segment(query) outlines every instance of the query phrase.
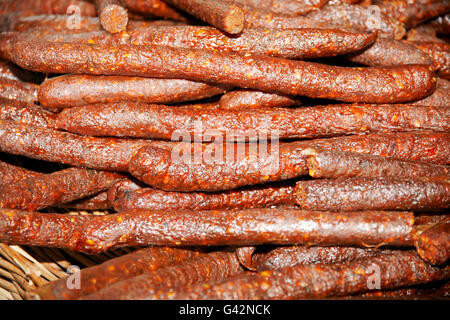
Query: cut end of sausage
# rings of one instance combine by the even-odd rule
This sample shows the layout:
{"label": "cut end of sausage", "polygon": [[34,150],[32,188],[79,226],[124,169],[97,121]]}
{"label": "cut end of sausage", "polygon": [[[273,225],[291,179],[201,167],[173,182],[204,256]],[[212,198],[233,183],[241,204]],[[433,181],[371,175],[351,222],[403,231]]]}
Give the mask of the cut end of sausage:
{"label": "cut end of sausage", "polygon": [[243,30],[244,26],[244,13],[242,9],[236,6],[232,6],[228,13],[227,14],[224,20],[224,31],[225,31],[231,34],[237,34],[241,32]]}
{"label": "cut end of sausage", "polygon": [[100,14],[100,21],[103,28],[110,33],[116,33],[120,32],[125,31],[128,23],[128,16],[127,11],[124,7],[116,5],[111,5]]}

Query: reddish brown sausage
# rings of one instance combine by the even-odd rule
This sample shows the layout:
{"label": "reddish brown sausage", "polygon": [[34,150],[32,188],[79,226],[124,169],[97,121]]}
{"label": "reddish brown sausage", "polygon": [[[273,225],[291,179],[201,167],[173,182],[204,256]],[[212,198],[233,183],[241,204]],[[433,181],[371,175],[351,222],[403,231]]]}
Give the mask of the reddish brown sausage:
{"label": "reddish brown sausage", "polygon": [[90,210],[94,211],[101,210],[107,210],[112,208],[109,204],[107,196],[107,191],[103,191],[93,196],[78,200],[62,204],[57,206],[59,208],[64,208],[72,210]]}
{"label": "reddish brown sausage", "polygon": [[70,300],[82,297],[125,279],[137,276],[146,273],[151,273],[161,268],[177,265],[183,263],[187,260],[202,256],[204,253],[200,250],[164,247],[149,247],[108,260],[101,264],[86,268],[80,269],[80,285],[79,289],[70,289],[67,285],[67,278],[63,278],[49,283],[37,289],[33,294],[34,298],[45,300]]}
{"label": "reddish brown sausage", "polygon": [[125,193],[113,202],[114,210],[118,212],[134,209],[153,210],[180,210],[184,209],[197,210],[236,209],[256,208],[261,207],[269,207],[282,204],[290,204],[294,203],[292,192],[293,186],[286,186],[284,187],[267,187],[247,189],[216,193],[206,193],[192,192],[188,193],[184,192],[170,192],[154,189],[145,188]]}
{"label": "reddish brown sausage", "polygon": [[299,206],[305,210],[334,211],[382,210],[415,210],[444,209],[450,207],[450,182],[449,178],[437,179],[429,179],[385,177],[375,178],[355,177],[353,178],[325,179],[306,181],[298,181],[296,188],[296,201]]}
{"label": "reddish brown sausage", "polygon": [[415,162],[398,160],[390,158],[372,155],[357,153],[343,152],[312,148],[304,151],[310,176],[317,178],[328,178],[351,177],[355,176],[372,178],[381,177],[421,178],[424,177],[445,177],[450,178],[450,167],[446,166],[423,162]]}
{"label": "reddish brown sausage", "polygon": [[64,247],[73,250],[93,253],[124,246],[166,245],[172,246],[241,245],[276,244],[310,244],[353,246],[377,246],[384,245],[413,246],[413,232],[414,216],[412,212],[377,212],[373,211],[355,212],[316,212],[293,209],[266,209],[195,211],[156,211],[134,210],[108,215],[85,215],[75,216],[50,213],[27,212],[10,209],[0,209],[0,241],[7,244],[32,245],[54,247]]}
{"label": "reddish brown sausage", "polygon": [[253,299],[258,300],[277,299],[324,298],[329,297],[344,296],[361,292],[366,292],[377,288],[390,289],[448,279],[450,275],[450,266],[434,267],[425,262],[412,251],[394,251],[369,258],[335,264],[298,265],[271,271],[265,270],[254,274],[238,276],[221,282],[195,285],[178,290],[172,290],[155,297],[161,299],[184,299],[188,300],[199,299],[213,299],[240,300]]}
{"label": "reddish brown sausage", "polygon": [[450,10],[450,2],[446,0],[442,1],[430,0],[399,0],[395,1],[385,0],[378,0],[374,2],[380,9],[382,13],[404,23],[407,28],[414,27],[422,22],[439,16],[446,13]]}
{"label": "reddish brown sausage", "polygon": [[423,230],[417,235],[417,239],[415,240],[415,244],[418,253],[421,258],[430,263],[436,265],[440,265],[445,263],[450,257],[450,221],[440,223],[436,224]]}
{"label": "reddish brown sausage", "polygon": [[156,294],[169,288],[174,289],[199,283],[224,280],[233,276],[241,274],[244,272],[233,252],[221,251],[210,253],[177,265],[158,269],[150,273],[147,272],[141,275],[118,282],[82,298],[82,300],[145,300],[150,299]]}
{"label": "reddish brown sausage", "polygon": [[169,151],[159,148],[147,147],[140,150],[129,163],[129,172],[142,181],[151,186],[168,191],[216,191],[233,189],[239,187],[289,179],[304,175],[308,173],[303,150],[312,147],[321,147],[332,150],[355,152],[385,156],[398,159],[417,161],[423,161],[441,164],[447,164],[450,158],[450,134],[444,133],[401,133],[395,134],[352,136],[324,139],[267,145],[260,143],[259,147],[255,144],[248,144],[246,148],[242,144],[234,145],[213,144],[202,146],[178,145]]}
{"label": "reddish brown sausage", "polygon": [[161,79],[134,77],[116,76],[64,75],[46,80],[39,86],[38,97],[39,101],[44,107],[57,108],[80,106],[85,104],[106,103],[113,103],[123,101],[130,101],[152,103],[164,103],[168,104],[206,98],[223,93],[227,90],[227,86],[214,85],[186,80],[170,79]]}
{"label": "reddish brown sausage", "polygon": [[259,10],[270,12],[275,14],[291,16],[299,15],[303,15],[309,12],[317,10],[324,6],[330,0],[270,0],[266,1],[252,0],[232,0],[235,4],[247,6],[254,9]]}
{"label": "reddish brown sausage", "polygon": [[440,108],[411,105],[370,105],[362,104],[317,106],[294,108],[270,108],[262,110],[258,108],[241,109],[203,108],[201,104],[197,107],[189,106],[166,106],[129,102],[120,102],[111,104],[95,104],[65,109],[56,115],[52,124],[56,128],[83,135],[100,136],[131,137],[173,140],[178,140],[180,135],[196,141],[208,142],[214,138],[220,137],[224,141],[253,141],[266,139],[276,134],[280,139],[297,138],[314,138],[354,134],[402,132],[424,130],[446,132],[450,132],[450,108]]}
{"label": "reddish brown sausage", "polygon": [[[258,56],[247,57],[233,53],[222,53],[206,50],[193,50],[178,48],[124,45],[116,46],[58,43],[19,41],[6,41],[3,48],[7,56],[14,62],[26,69],[49,73],[66,73],[140,76],[164,78],[183,78],[200,81],[208,81],[284,94],[301,95],[318,98],[328,98],[351,102],[382,103],[396,103],[419,100],[429,95],[435,90],[436,78],[430,67],[423,65],[414,65],[362,68],[338,67],[308,62]],[[113,66],[110,61],[115,61]]]}
{"label": "reddish brown sausage", "polygon": [[28,103],[38,102],[37,95],[39,86],[37,84],[8,79],[6,78],[0,78],[0,98],[12,100],[16,100],[21,101]]}
{"label": "reddish brown sausage", "polygon": [[235,5],[231,1],[225,0],[164,0],[165,2],[178,8],[217,28],[230,34],[238,34],[243,30],[244,24],[244,13],[241,8]]}
{"label": "reddish brown sausage", "polygon": [[375,249],[366,249],[354,247],[323,247],[293,246],[289,246],[287,247],[279,247],[267,252],[256,252],[252,258],[252,263],[258,271],[267,270],[274,270],[290,266],[294,266],[300,264],[304,265],[311,264],[326,264],[341,263],[358,259],[373,257],[381,252],[381,250]]}
{"label": "reddish brown sausage", "polygon": [[0,99],[0,120],[8,120],[16,122],[22,124],[26,124],[34,126],[48,127],[48,123],[47,120],[50,115],[50,113],[44,110],[37,105],[31,104],[21,101],[4,99]]}
{"label": "reddish brown sausage", "polygon": [[259,108],[272,107],[283,107],[296,105],[300,105],[301,103],[299,99],[293,96],[281,95],[273,93],[269,93],[253,90],[246,90],[243,89],[239,90],[234,90],[230,92],[223,94],[220,99],[220,108],[225,109]]}
{"label": "reddish brown sausage", "polygon": [[242,266],[249,270],[255,271],[256,269],[253,264],[253,255],[257,247],[253,246],[243,246],[241,247],[237,247],[235,250],[235,254],[237,259]]}
{"label": "reddish brown sausage", "polygon": [[375,43],[367,48],[355,53],[350,53],[345,57],[350,61],[370,66],[387,66],[392,65],[415,64],[420,64],[433,65],[433,61],[431,57],[421,50],[410,44],[406,43],[403,41],[390,39],[378,38]]}
{"label": "reddish brown sausage", "polygon": [[128,16],[126,8],[124,2],[121,0],[95,0],[95,4],[96,8],[102,27],[107,31],[111,33],[117,33],[126,30],[128,22]]}
{"label": "reddish brown sausage", "polygon": [[85,137],[40,127],[33,127],[12,122],[0,120],[0,151],[8,153],[27,156],[27,157],[77,166],[103,170],[127,171],[128,164],[134,154],[141,148],[146,145],[170,146],[167,142],[102,138]]}
{"label": "reddish brown sausage", "polygon": [[43,209],[43,208],[69,202],[90,196],[107,189],[114,183],[125,178],[122,174],[78,168],[70,168],[49,174],[41,175],[6,185],[0,185],[0,207],[21,209],[30,211]]}

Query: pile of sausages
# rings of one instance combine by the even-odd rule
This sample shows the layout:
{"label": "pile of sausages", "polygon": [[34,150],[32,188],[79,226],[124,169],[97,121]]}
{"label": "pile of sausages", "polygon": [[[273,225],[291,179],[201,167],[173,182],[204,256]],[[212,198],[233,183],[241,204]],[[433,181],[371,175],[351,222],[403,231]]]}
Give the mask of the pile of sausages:
{"label": "pile of sausages", "polygon": [[[419,0],[392,1],[324,0],[94,0],[0,0],[0,148],[0,243],[66,248],[91,254],[125,246],[140,248],[130,253],[80,271],[81,287],[70,288],[64,278],[29,292],[29,299],[251,299],[354,298],[449,295],[450,220],[446,212],[450,205],[450,98],[449,1]],[[18,156],[60,165],[57,171],[44,172],[10,161]],[[106,210],[106,215],[71,215],[66,210]]]}

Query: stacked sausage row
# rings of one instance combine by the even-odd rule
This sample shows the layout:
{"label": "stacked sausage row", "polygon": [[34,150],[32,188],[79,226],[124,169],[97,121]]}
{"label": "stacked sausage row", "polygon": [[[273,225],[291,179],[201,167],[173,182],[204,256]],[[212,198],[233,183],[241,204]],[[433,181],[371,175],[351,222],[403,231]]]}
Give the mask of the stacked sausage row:
{"label": "stacked sausage row", "polygon": [[[450,1],[368,1],[236,0],[66,1],[42,0],[32,6],[24,1],[0,1],[0,14],[6,17],[0,36],[0,150],[5,161],[0,162],[0,243],[57,247],[92,253],[125,246],[145,248],[81,271],[81,289],[69,289],[64,278],[31,292],[29,298],[50,299],[281,299],[448,294],[450,221],[445,213],[450,204],[450,98],[448,42]],[[43,173],[13,163],[7,154],[64,165],[64,169]],[[50,209],[109,210],[107,215],[72,215],[45,212]],[[76,15],[64,15],[70,7]]]}

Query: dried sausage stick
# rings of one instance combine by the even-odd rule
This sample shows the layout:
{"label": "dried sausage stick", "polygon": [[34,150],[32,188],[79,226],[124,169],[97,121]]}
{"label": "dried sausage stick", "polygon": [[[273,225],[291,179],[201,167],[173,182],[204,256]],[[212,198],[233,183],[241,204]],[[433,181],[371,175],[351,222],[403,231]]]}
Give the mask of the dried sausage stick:
{"label": "dried sausage stick", "polygon": [[125,179],[124,175],[115,173],[79,168],[70,168],[49,174],[33,177],[17,182],[0,186],[0,207],[21,209],[30,211],[43,209],[43,208],[69,202],[87,197],[108,189],[111,185],[119,180]]}
{"label": "dried sausage stick", "polygon": [[386,245],[409,246],[413,245],[413,232],[414,216],[412,212],[367,211],[359,212],[316,212],[293,209],[282,209],[264,208],[264,209],[193,211],[156,211],[134,210],[108,215],[85,215],[75,216],[52,213],[27,212],[10,209],[0,209],[0,241],[7,244],[30,245],[54,247],[63,247],[73,250],[93,253],[124,246],[145,246],[149,245],[188,246],[231,245],[236,246],[266,244],[288,244],[360,246],[375,246]]}
{"label": "dried sausage stick", "polygon": [[183,248],[159,247],[149,247],[108,260],[101,264],[86,268],[80,269],[80,285],[79,289],[70,289],[67,285],[67,278],[63,278],[49,283],[37,289],[32,295],[34,299],[49,300],[73,300],[90,294],[115,283],[130,278],[146,273],[152,273],[159,269],[183,263],[187,260],[202,256],[204,253],[200,250],[187,249]]}
{"label": "dried sausage stick", "polygon": [[253,255],[257,248],[258,247],[252,246],[244,246],[240,247],[235,248],[235,254],[237,259],[242,266],[249,270],[255,271],[256,269],[253,264]]}
{"label": "dried sausage stick", "polygon": [[354,260],[372,257],[376,255],[380,254],[381,250],[377,249],[350,247],[340,247],[332,246],[326,247],[291,246],[287,247],[279,247],[267,252],[256,252],[253,256],[251,261],[255,269],[259,271],[268,270],[275,270],[290,266],[314,264],[328,264],[341,263]]}
{"label": "dried sausage stick", "polygon": [[319,9],[329,2],[329,0],[271,0],[267,1],[251,0],[231,0],[237,5],[241,5],[249,7],[258,10],[270,12],[276,14],[290,16],[303,15],[308,13]]}
{"label": "dried sausage stick", "polygon": [[126,30],[128,22],[128,16],[127,11],[124,4],[122,0],[95,0],[95,4],[98,16],[99,16],[100,22],[103,28],[110,33],[117,33]]}
{"label": "dried sausage stick", "polygon": [[244,272],[233,252],[220,251],[207,254],[194,259],[190,259],[183,263],[174,266],[170,266],[163,268],[159,268],[151,273],[147,272],[138,276],[117,282],[87,296],[81,298],[81,300],[145,300],[150,299],[156,294],[169,288],[174,289],[199,283],[214,281],[221,281]]}
{"label": "dried sausage stick", "polygon": [[244,29],[244,13],[240,7],[235,5],[231,1],[225,0],[164,0],[165,2],[178,8],[217,28],[230,34],[238,34]]}
{"label": "dried sausage stick", "polygon": [[164,1],[160,0],[124,0],[126,5],[128,9],[132,11],[143,15],[147,15],[159,17],[172,20],[179,21],[187,22],[187,18],[178,11],[165,3]]}
{"label": "dried sausage stick", "polygon": [[4,162],[0,161],[0,185],[7,185],[11,183],[17,182],[28,179],[28,178],[37,176],[41,175],[41,173],[33,171],[14,165]]}
{"label": "dried sausage stick", "polygon": [[103,170],[127,171],[129,161],[138,150],[144,146],[149,145],[156,145],[162,147],[172,145],[167,142],[135,140],[108,138],[102,138],[84,137],[68,133],[40,127],[32,127],[15,123],[10,121],[4,121],[0,120],[0,151],[52,162],[57,162],[65,164]]}
{"label": "dried sausage stick", "polygon": [[122,76],[100,76],[78,75],[64,75],[46,80],[39,86],[38,97],[39,101],[44,107],[59,108],[78,106],[97,103],[111,103],[123,101],[131,101],[151,103],[164,103],[168,104],[202,99],[223,93],[228,89],[226,86],[215,85],[179,79],[160,79]]}
{"label": "dried sausage stick", "polygon": [[294,203],[292,192],[293,186],[284,186],[282,187],[266,187],[237,190],[219,193],[179,192],[169,192],[155,189],[145,188],[125,193],[112,203],[114,208],[117,212],[133,209],[154,210],[180,210],[184,209],[197,210],[239,209],[267,207],[283,204],[290,204]]}
{"label": "dried sausage stick", "polygon": [[[233,53],[223,53],[206,50],[194,50],[153,46],[142,46],[124,45],[116,46],[58,43],[20,41],[6,41],[3,48],[7,56],[14,62],[26,69],[36,70],[45,73],[63,73],[141,76],[163,78],[178,78],[219,83],[285,94],[303,95],[315,98],[328,98],[351,102],[382,103],[396,103],[419,100],[429,95],[435,90],[436,78],[433,71],[429,66],[422,65],[358,68],[330,66],[316,63],[259,56],[245,56]],[[114,67],[110,62],[115,60]]]}
{"label": "dried sausage stick", "polygon": [[448,107],[450,104],[450,81],[440,78],[438,78],[437,82],[437,86],[435,92],[431,95],[424,99],[417,101],[411,104],[418,105],[430,106],[441,107]]}
{"label": "dried sausage stick", "polygon": [[427,54],[432,58],[434,65],[435,69],[440,71],[438,73],[441,78],[450,79],[450,44],[446,43],[433,42],[427,41],[407,41],[412,44]]}
{"label": "dried sausage stick", "polygon": [[119,181],[114,184],[108,189],[107,194],[107,200],[110,207],[113,207],[114,202],[118,199],[121,198],[128,193],[131,192],[139,190],[143,188],[142,184],[131,179],[125,179],[120,181]]}
{"label": "dried sausage stick", "polygon": [[450,181],[448,178],[440,179],[428,179],[384,177],[374,178],[354,177],[352,178],[324,179],[307,181],[299,181],[296,186],[296,202],[301,208],[306,210],[329,211],[389,210],[413,210],[444,209],[450,207]]}
{"label": "dried sausage stick", "polygon": [[450,266],[434,267],[422,260],[415,252],[399,250],[369,258],[335,264],[298,265],[275,270],[265,270],[254,274],[237,276],[221,282],[195,285],[178,290],[168,291],[154,298],[161,299],[178,299],[182,300],[209,299],[243,300],[252,299],[258,300],[277,299],[320,298],[341,296],[370,291],[370,285],[377,286],[374,274],[376,271],[380,276],[380,288],[385,289],[392,289],[404,286],[408,286],[448,279],[450,275]]}
{"label": "dried sausage stick", "polygon": [[450,178],[450,167],[446,166],[423,162],[402,161],[390,158],[372,155],[357,153],[333,151],[318,148],[304,149],[304,153],[310,176],[317,178],[328,178],[351,177],[355,176],[372,178],[381,177],[421,178],[424,177],[445,177]]}
{"label": "dried sausage stick", "polygon": [[415,245],[418,253],[421,258],[430,263],[434,265],[439,265],[443,264],[450,259],[450,221],[439,223],[420,231],[415,241]]}
{"label": "dried sausage stick", "polygon": [[212,27],[188,26],[149,26],[114,35],[100,31],[69,33],[48,33],[48,30],[40,30],[19,34],[10,32],[10,36],[15,36],[22,40],[33,40],[37,38],[43,41],[91,44],[110,44],[114,45],[123,44],[169,46],[167,47],[194,49],[204,49],[223,52],[235,52],[248,55],[266,55],[283,58],[304,59],[335,56],[364,49],[375,41],[377,33],[353,33],[337,30],[327,29],[246,29],[237,36],[231,37]]}
{"label": "dried sausage stick", "polygon": [[377,36],[376,32],[372,33],[352,33],[340,30],[326,29],[310,29],[306,28],[292,29],[251,29],[243,30],[239,35],[231,37],[212,27],[186,26],[169,26],[167,27],[151,27],[138,29],[130,33],[130,43],[137,45],[155,45],[196,49],[205,49],[226,52],[238,52],[244,54],[255,54],[294,59],[302,59],[334,56],[360,50],[374,42]]}
{"label": "dried sausage stick", "polygon": [[48,122],[47,120],[50,115],[50,112],[48,112],[36,105],[27,103],[22,101],[4,99],[0,99],[0,120],[8,120],[16,122],[22,124],[26,124],[34,126],[48,127]]}
{"label": "dried sausage stick", "polygon": [[296,105],[300,105],[301,103],[297,97],[263,92],[254,90],[250,90],[238,89],[226,93],[222,95],[219,101],[220,108],[225,109],[261,108],[270,107],[284,107]]}
{"label": "dried sausage stick", "polygon": [[384,38],[402,39],[406,33],[405,29],[402,24],[381,14],[378,24],[365,22],[373,20],[372,12],[368,9],[360,6],[326,6],[320,10],[309,13],[307,16],[289,16],[277,15],[250,8],[244,8],[245,14],[245,28],[268,28],[285,29],[308,28],[319,28],[328,29],[332,28],[349,31],[372,32],[379,31],[379,35]]}
{"label": "dried sausage stick", "polygon": [[429,55],[414,46],[403,41],[390,39],[378,38],[372,45],[367,48],[355,53],[351,53],[346,56],[347,60],[369,66],[387,66],[392,65],[415,64],[420,64],[433,65],[433,61]]}
{"label": "dried sausage stick", "polygon": [[416,26],[422,22],[442,15],[446,13],[450,10],[450,1],[446,0],[441,1],[419,0],[402,0],[398,1],[382,0],[378,0],[374,2],[380,9],[382,13],[399,21],[405,23],[406,28],[411,28]]}
{"label": "dried sausage stick", "polygon": [[23,101],[24,102],[29,103],[38,102],[37,95],[39,86],[37,84],[8,79],[6,78],[0,78],[0,97],[4,99]]}
{"label": "dried sausage stick", "polygon": [[55,115],[52,125],[56,128],[83,135],[100,136],[133,137],[156,139],[177,140],[180,134],[204,143],[219,135],[224,141],[254,141],[276,133],[279,139],[298,138],[315,138],[353,134],[402,132],[424,130],[446,132],[450,132],[450,108],[440,108],[411,105],[372,105],[362,104],[318,106],[294,108],[271,108],[263,110],[259,108],[239,109],[223,109],[182,106],[167,106],[128,102],[121,102],[110,104],[96,104],[67,108]]}
{"label": "dried sausage stick", "polygon": [[[128,169],[131,174],[140,180],[151,186],[168,191],[214,191],[227,190],[249,185],[254,185],[294,178],[308,173],[303,150],[312,147],[320,147],[331,150],[355,152],[385,156],[398,159],[428,162],[442,164],[447,164],[450,158],[450,134],[444,133],[423,133],[374,134],[358,136],[351,136],[286,143],[281,143],[278,148],[260,143],[258,147],[251,143],[243,151],[239,146],[230,144],[222,145],[212,144],[203,148],[186,145],[178,145],[170,151],[152,147],[143,148],[132,158]],[[211,156],[214,152],[224,157]]]}

